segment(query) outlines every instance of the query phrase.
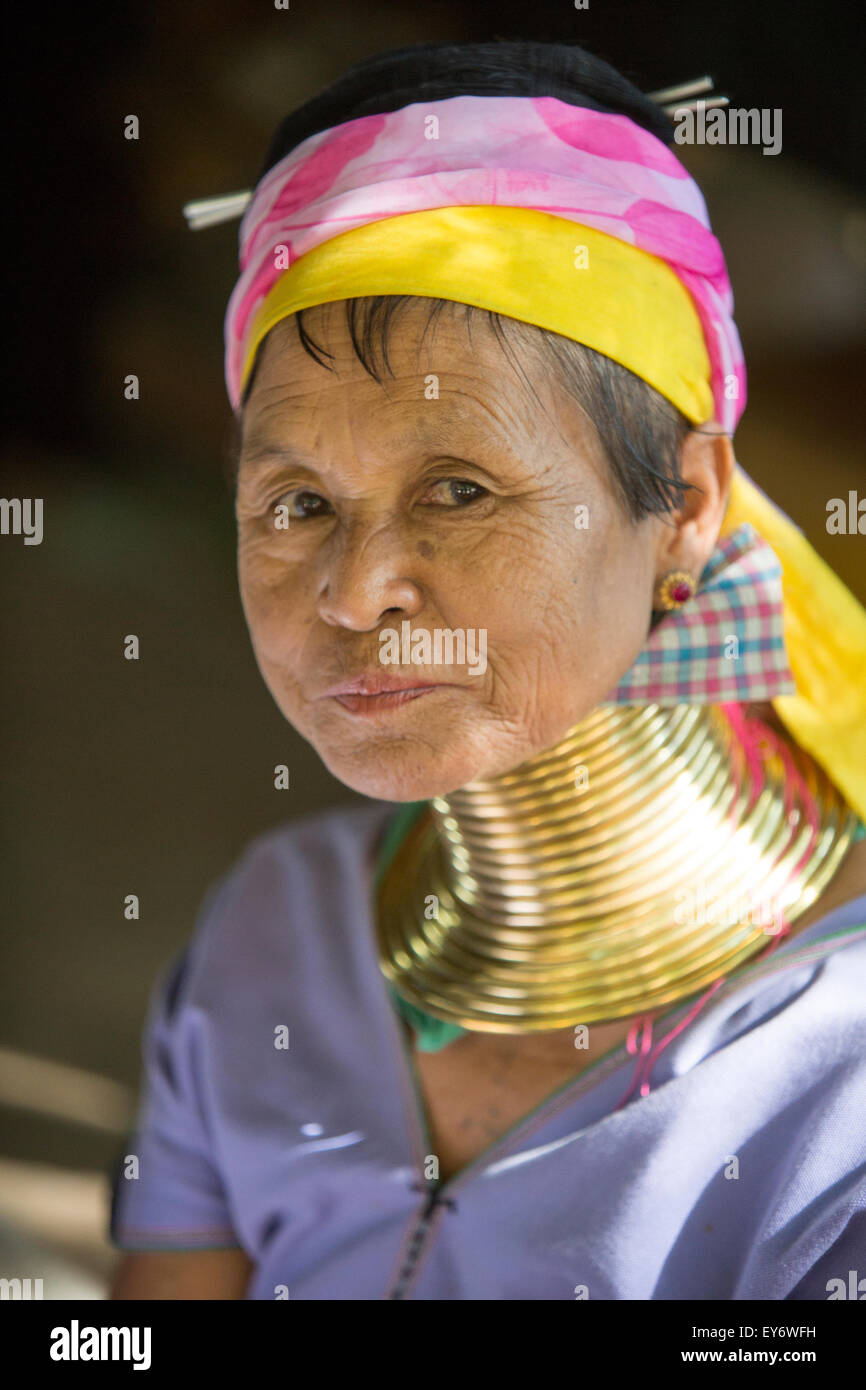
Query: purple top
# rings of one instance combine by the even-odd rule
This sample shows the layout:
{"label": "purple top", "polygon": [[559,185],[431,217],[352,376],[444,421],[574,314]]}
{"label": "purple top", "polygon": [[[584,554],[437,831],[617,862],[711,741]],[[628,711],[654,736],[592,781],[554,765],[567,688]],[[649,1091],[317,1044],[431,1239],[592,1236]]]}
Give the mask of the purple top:
{"label": "purple top", "polygon": [[[246,1298],[476,1300],[827,1299],[840,1281],[866,1277],[866,894],[839,908],[718,989],[696,1018],[661,1051],[651,1075],[652,1090],[616,1109],[633,1076],[637,1060],[622,1045],[561,1088],[444,1185],[425,1180],[424,1159],[431,1151],[411,1051],[379,965],[373,915],[375,857],[394,805],[380,802],[308,816],[253,840],[235,867],[211,889],[191,940],[154,986],[145,1032],[145,1083],[136,1133],[127,1150],[140,1158],[139,1177],[115,1179],[110,1238],[123,1250],[189,1250],[242,1245],[255,1265]],[[656,1025],[660,1037],[690,1010],[685,1003]]]}

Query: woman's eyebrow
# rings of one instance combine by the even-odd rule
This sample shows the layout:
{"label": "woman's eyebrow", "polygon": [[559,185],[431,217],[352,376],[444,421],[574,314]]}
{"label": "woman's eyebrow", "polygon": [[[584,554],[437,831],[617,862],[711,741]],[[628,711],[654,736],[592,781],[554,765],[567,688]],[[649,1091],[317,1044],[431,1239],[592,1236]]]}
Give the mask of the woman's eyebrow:
{"label": "woman's eyebrow", "polygon": [[[506,468],[524,464],[522,457],[505,436],[485,440],[486,448],[471,449],[469,459],[452,450],[441,436],[441,431],[431,431],[414,428],[401,436],[399,443],[402,448],[412,447],[428,461],[448,461],[458,465],[467,465],[494,477],[481,462],[481,458],[489,449],[492,444]],[[284,463],[316,473],[328,472],[327,465],[310,457],[285,441],[274,440],[263,434],[253,433],[241,443],[237,456],[236,479],[242,474],[251,475],[273,463]]]}
{"label": "woman's eyebrow", "polygon": [[314,467],[297,449],[284,443],[273,442],[265,438],[253,436],[248,440],[243,441],[238,454],[238,471],[252,469],[273,461],[285,461],[299,466]]}

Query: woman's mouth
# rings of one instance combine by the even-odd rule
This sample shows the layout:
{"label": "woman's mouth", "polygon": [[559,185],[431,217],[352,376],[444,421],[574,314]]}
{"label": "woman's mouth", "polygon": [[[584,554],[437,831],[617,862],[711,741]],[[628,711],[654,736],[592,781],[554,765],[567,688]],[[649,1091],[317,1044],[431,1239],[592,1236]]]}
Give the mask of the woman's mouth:
{"label": "woman's mouth", "polygon": [[343,708],[350,713],[368,717],[395,709],[422,696],[443,688],[451,688],[440,685],[429,685],[374,694],[345,693],[331,697]]}

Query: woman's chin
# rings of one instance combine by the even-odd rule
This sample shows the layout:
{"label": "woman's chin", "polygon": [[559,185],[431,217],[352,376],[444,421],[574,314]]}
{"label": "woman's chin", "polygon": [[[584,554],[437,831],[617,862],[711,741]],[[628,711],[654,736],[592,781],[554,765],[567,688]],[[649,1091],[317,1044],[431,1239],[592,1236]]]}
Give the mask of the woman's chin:
{"label": "woman's chin", "polygon": [[330,773],[347,787],[369,798],[386,801],[405,802],[428,800],[436,796],[445,796],[480,776],[480,759],[466,754],[458,756],[453,748],[443,750],[439,756],[428,744],[414,746],[407,740],[387,747],[371,749],[367,754],[357,751],[350,755],[337,754],[332,746],[316,750]]}

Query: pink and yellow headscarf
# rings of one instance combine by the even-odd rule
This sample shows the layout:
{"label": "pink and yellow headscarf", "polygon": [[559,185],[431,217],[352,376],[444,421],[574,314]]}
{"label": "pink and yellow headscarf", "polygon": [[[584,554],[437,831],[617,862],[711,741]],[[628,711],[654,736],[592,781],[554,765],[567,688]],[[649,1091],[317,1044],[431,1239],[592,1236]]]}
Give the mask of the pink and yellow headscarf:
{"label": "pink and yellow headscarf", "polygon": [[[627,117],[577,107],[552,97],[466,95],[353,119],[304,140],[264,176],[250,198],[240,229],[240,274],[226,314],[226,382],[232,406],[238,411],[258,347],[273,325],[299,309],[336,300],[378,294],[407,294],[460,301],[560,333],[617,361],[655,388],[697,426],[713,420],[732,435],[746,401],[745,370],[726,265],[699,189],[669,147]],[[866,818],[866,612],[787,515],[737,465],[721,536],[727,536],[747,520],[774,550],[782,566],[785,640],[797,691],[774,699],[774,706],[794,737],[821,763],[862,818]]]}

